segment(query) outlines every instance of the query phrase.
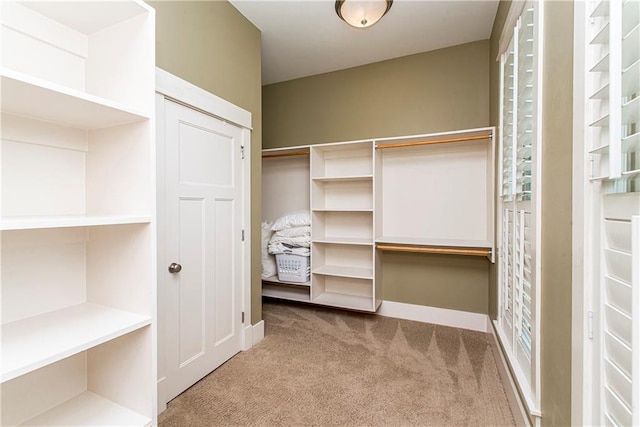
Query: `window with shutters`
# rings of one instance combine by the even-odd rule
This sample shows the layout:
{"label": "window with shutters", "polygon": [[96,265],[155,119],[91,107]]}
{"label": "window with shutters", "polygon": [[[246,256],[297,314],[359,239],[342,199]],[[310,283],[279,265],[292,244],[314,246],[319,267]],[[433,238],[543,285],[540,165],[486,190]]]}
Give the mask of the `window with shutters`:
{"label": "window with shutters", "polygon": [[584,160],[587,178],[584,184],[585,233],[584,244],[588,250],[583,260],[587,324],[583,348],[587,355],[585,373],[587,377],[585,395],[592,398],[582,402],[583,423],[593,425],[640,425],[640,169],[640,2],[636,0],[611,0],[576,4],[576,27],[580,32],[576,44],[576,56],[580,58],[584,87],[579,87],[581,116],[584,138]]}
{"label": "window with shutters", "polygon": [[[536,257],[539,227],[539,199],[538,166],[540,146],[540,115],[537,110],[540,102],[542,2],[527,1],[519,12],[513,29],[509,28],[510,39],[501,55],[500,151],[501,159],[500,239],[499,258],[499,310],[496,329],[531,415],[540,417],[539,404],[539,363],[538,328],[539,295],[538,276],[539,267]],[[519,7],[515,1],[512,7]]]}

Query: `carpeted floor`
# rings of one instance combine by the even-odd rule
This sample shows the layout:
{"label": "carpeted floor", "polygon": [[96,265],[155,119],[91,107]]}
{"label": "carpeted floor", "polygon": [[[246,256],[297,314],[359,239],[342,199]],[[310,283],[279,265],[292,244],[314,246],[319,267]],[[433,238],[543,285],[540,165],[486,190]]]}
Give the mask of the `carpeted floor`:
{"label": "carpeted floor", "polygon": [[239,354],[169,403],[166,411],[159,416],[159,427],[217,426],[513,426],[514,422],[490,346],[490,335],[466,330],[318,307],[266,301],[263,306],[266,329],[265,339],[249,351]]}

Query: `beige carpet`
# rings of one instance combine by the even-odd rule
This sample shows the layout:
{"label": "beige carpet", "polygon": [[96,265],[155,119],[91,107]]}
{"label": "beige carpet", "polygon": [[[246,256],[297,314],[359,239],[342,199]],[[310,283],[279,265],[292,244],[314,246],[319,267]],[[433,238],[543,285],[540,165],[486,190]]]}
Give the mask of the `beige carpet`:
{"label": "beige carpet", "polygon": [[169,403],[167,409],[159,418],[160,427],[217,426],[506,426],[514,423],[490,347],[489,334],[434,325],[324,308],[266,301],[263,307],[266,330],[265,339],[249,351],[239,354]]}

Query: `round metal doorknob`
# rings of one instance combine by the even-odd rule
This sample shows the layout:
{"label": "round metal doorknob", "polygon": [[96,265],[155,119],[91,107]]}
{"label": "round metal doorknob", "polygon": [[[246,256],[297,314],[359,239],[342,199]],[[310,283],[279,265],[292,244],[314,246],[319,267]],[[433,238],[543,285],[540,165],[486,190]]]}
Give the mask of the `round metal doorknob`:
{"label": "round metal doorknob", "polygon": [[171,263],[168,268],[169,272],[173,274],[178,273],[182,270],[182,266],[180,264],[176,263]]}

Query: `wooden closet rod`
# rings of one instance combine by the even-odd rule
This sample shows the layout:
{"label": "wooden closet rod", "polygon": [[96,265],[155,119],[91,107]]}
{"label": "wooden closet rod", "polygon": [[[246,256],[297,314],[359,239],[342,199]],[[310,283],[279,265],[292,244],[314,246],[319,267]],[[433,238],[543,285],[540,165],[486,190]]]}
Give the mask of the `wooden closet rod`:
{"label": "wooden closet rod", "polygon": [[309,151],[297,151],[295,152],[280,153],[268,154],[264,154],[263,153],[262,158],[269,158],[286,157],[304,155],[309,155]]}
{"label": "wooden closet rod", "polygon": [[439,247],[413,246],[391,245],[383,245],[379,244],[376,248],[385,251],[412,252],[425,253],[444,254],[477,256],[491,256],[491,249],[475,249],[453,248]]}
{"label": "wooden closet rod", "polygon": [[425,145],[447,143],[459,142],[479,140],[490,139],[492,135],[488,134],[489,135],[472,136],[456,138],[436,140],[423,141],[396,143],[381,145],[376,145],[376,149],[380,149],[397,148],[404,147]]}

